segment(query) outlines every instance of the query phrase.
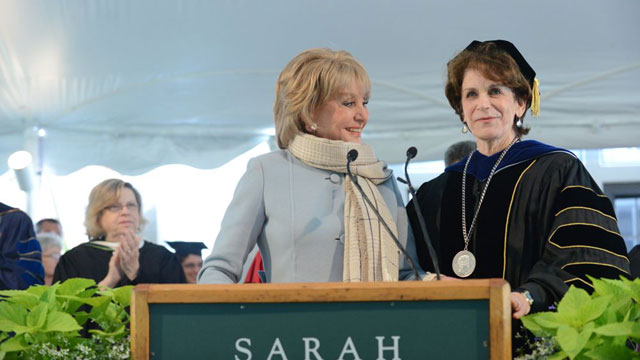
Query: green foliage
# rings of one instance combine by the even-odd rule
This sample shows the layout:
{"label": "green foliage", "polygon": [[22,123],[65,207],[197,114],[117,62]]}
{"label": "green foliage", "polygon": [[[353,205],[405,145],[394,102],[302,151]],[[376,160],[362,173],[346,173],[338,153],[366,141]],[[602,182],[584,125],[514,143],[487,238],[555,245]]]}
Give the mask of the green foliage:
{"label": "green foliage", "polygon": [[595,279],[590,277],[595,291],[590,295],[584,290],[572,286],[557,305],[557,311],[531,314],[522,318],[523,325],[548,346],[550,340],[555,351],[553,355],[542,357],[550,359],[640,359],[640,353],[632,350],[628,345],[640,343],[640,279],[630,280]]}
{"label": "green foliage", "polygon": [[[92,279],[74,278],[48,286],[37,285],[21,291],[15,290],[0,291],[0,360],[7,359],[129,359],[129,331],[127,327],[129,316],[126,309],[130,304],[132,286],[111,289],[99,290]],[[89,330],[91,338],[82,337],[80,331],[89,321],[97,324],[99,328]]]}

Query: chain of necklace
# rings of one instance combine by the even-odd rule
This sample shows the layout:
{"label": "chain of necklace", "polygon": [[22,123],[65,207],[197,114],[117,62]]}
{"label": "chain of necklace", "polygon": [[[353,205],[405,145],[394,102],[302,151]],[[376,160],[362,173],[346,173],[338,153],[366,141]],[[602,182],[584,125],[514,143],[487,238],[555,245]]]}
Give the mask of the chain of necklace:
{"label": "chain of necklace", "polygon": [[470,162],[471,158],[475,151],[471,154],[469,156],[465,164],[462,180],[462,232],[465,245],[463,250],[467,250],[472,232],[476,222],[479,211],[491,180],[504,156],[513,145],[521,139],[517,136],[502,152],[490,172],[483,190],[468,232],[466,226],[466,179],[467,169]]}

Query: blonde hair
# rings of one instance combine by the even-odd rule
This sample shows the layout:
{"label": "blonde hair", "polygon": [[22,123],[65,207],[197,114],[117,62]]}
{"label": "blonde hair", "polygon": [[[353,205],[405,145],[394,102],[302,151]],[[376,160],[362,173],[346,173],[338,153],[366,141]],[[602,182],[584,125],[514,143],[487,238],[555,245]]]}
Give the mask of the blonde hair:
{"label": "blonde hair", "polygon": [[92,190],[89,196],[89,203],[86,210],[84,226],[85,225],[89,238],[99,238],[106,235],[105,231],[100,224],[100,220],[103,213],[107,207],[119,201],[120,196],[124,188],[130,189],[134,195],[138,206],[139,220],[139,231],[143,228],[146,223],[146,219],[142,216],[142,203],[140,194],[130,183],[117,179],[108,179],[95,186]]}
{"label": "blonde hair", "polygon": [[278,146],[282,149],[287,148],[296,134],[307,131],[305,125],[310,125],[312,121],[312,114],[316,107],[323,104],[338,92],[350,86],[352,81],[357,81],[368,98],[371,88],[370,79],[364,67],[349,53],[342,50],[336,51],[326,48],[312,48],[304,51],[296,56],[287,64],[278,77],[275,89],[274,118]]}

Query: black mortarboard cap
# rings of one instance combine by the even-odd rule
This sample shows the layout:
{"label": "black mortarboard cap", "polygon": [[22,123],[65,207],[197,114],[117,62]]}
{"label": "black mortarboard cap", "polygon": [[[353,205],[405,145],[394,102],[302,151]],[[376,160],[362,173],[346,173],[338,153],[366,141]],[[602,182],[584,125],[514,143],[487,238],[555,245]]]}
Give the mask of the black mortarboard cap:
{"label": "black mortarboard cap", "polygon": [[201,256],[202,249],[207,249],[207,247],[204,243],[200,242],[173,241],[166,241],[175,250],[177,254],[182,256],[186,256],[190,254],[193,254]]}
{"label": "black mortarboard cap", "polygon": [[538,81],[536,78],[536,73],[519,51],[511,42],[504,40],[498,40],[480,41],[474,40],[464,49],[468,51],[473,51],[479,46],[484,43],[494,43],[499,49],[504,51],[514,59],[520,70],[520,71],[528,82],[532,90],[532,97],[531,110],[533,115],[537,115],[539,111],[539,98]]}

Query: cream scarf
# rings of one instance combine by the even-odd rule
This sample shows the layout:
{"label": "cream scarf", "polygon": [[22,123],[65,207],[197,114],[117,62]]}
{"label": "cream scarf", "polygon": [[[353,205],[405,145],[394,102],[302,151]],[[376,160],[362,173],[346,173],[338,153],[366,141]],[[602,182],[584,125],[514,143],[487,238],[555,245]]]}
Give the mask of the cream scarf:
{"label": "cream scarf", "polygon": [[[345,194],[344,222],[345,236],[343,267],[343,282],[378,281],[398,281],[399,254],[397,248],[392,238],[365,201],[356,187],[349,177],[345,176],[344,188]],[[397,238],[397,228],[389,209],[376,185],[383,183],[391,177],[391,171],[386,168],[386,164],[378,159],[369,145],[330,140],[307,134],[297,134],[289,146],[289,151],[298,159],[313,167],[347,174],[347,153],[352,149],[358,150],[358,158],[350,164],[352,173],[357,176],[358,182]]]}

